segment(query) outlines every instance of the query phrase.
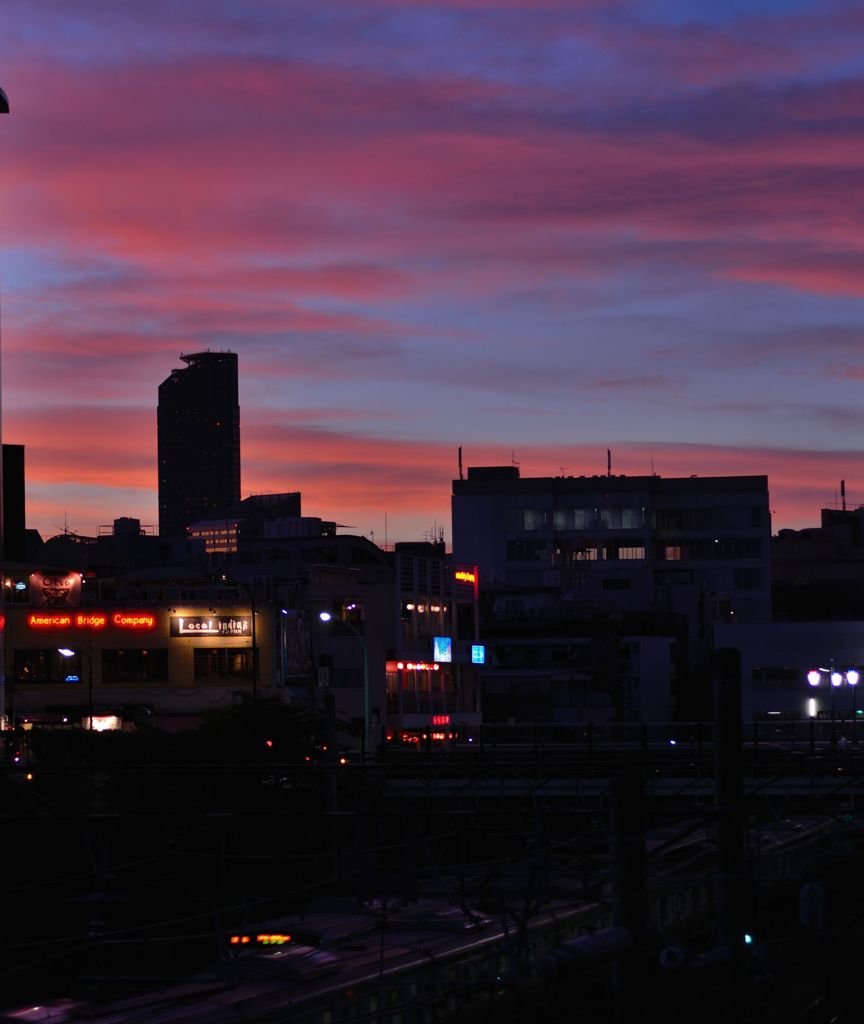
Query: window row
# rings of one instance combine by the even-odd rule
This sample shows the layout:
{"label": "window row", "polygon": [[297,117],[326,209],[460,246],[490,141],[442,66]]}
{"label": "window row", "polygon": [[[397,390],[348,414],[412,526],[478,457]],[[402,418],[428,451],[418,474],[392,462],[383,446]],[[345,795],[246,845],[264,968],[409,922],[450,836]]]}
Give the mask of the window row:
{"label": "window row", "polygon": [[647,527],[661,531],[692,531],[718,529],[736,529],[741,530],[761,527],[766,524],[767,512],[759,506],[745,507],[724,506],[712,508],[663,508],[652,510],[641,507],[597,507],[548,509],[518,508],[510,510],[509,529],[528,532],[548,530],[565,531],[596,529],[639,529]]}
{"label": "window row", "polygon": [[[667,562],[692,561],[713,562],[762,558],[763,551],[762,540],[757,537],[723,537],[695,540],[674,544],[659,544],[655,546],[655,560]],[[551,559],[554,565],[558,567],[577,562],[612,561],[644,561],[648,554],[644,545],[603,542],[587,539],[581,543],[558,544]],[[506,559],[512,562],[535,562],[550,559],[550,547],[547,540],[539,539],[512,539],[507,542]]]}
{"label": "window row", "polygon": [[[13,654],[13,676],[15,684],[42,683],[88,683],[92,672],[99,666],[99,679],[105,684],[167,683],[169,679],[167,648],[131,649],[106,649],[93,653],[93,662],[87,652],[77,652],[65,657],[57,648],[47,649],[18,649]],[[193,674],[196,681],[211,681],[252,679],[252,648],[233,648],[197,648],[193,650]]]}
{"label": "window row", "polygon": [[538,509],[512,509],[510,516],[510,529],[522,531],[534,531],[551,529],[563,531],[598,528],[615,529],[639,529],[645,525],[645,510],[641,508],[610,507],[612,508],[575,508],[548,510]]}

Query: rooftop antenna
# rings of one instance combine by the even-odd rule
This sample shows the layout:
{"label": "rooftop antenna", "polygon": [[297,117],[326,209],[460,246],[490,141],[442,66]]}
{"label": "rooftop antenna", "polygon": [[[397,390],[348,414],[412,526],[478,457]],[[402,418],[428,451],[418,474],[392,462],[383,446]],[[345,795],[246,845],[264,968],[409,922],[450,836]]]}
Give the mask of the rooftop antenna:
{"label": "rooftop antenna", "polygon": [[387,519],[387,514],[385,511],[384,516],[384,550],[387,551],[387,532],[388,528]]}
{"label": "rooftop antenna", "polygon": [[611,478],[612,472],[611,453],[611,449],[607,449],[607,476]]}
{"label": "rooftop antenna", "polygon": [[462,446],[458,446],[458,468],[459,480],[463,480],[463,474],[462,451]]}
{"label": "rooftop antenna", "polygon": [[515,453],[515,449],[511,449],[511,465],[515,467],[519,467],[519,463],[516,458]]}
{"label": "rooftop antenna", "polygon": [[847,510],[846,497],[845,480],[841,480],[841,505],[843,513]]}

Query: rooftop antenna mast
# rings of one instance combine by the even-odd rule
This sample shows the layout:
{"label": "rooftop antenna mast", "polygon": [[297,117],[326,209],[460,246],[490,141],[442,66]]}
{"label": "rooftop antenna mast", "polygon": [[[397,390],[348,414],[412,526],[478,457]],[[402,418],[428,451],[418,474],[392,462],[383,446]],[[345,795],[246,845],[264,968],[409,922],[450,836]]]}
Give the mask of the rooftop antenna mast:
{"label": "rooftop antenna mast", "polygon": [[462,446],[458,446],[458,472],[459,480],[463,480],[463,473],[462,450]]}
{"label": "rooftop antenna mast", "polygon": [[846,499],[846,495],[845,480],[841,480],[841,507],[843,512],[847,511]]}
{"label": "rooftop antenna mast", "polygon": [[612,476],[612,462],[611,449],[607,449],[607,476],[610,477]]}

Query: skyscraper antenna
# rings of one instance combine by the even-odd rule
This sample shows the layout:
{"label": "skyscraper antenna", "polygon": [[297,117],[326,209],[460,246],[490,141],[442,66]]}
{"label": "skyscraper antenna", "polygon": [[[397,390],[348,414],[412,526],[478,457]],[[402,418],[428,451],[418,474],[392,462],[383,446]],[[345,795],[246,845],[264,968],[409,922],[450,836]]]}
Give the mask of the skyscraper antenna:
{"label": "skyscraper antenna", "polygon": [[459,480],[463,480],[463,474],[462,451],[462,446],[458,446],[458,476]]}
{"label": "skyscraper antenna", "polygon": [[611,477],[612,474],[611,469],[611,449],[607,449],[607,476]]}

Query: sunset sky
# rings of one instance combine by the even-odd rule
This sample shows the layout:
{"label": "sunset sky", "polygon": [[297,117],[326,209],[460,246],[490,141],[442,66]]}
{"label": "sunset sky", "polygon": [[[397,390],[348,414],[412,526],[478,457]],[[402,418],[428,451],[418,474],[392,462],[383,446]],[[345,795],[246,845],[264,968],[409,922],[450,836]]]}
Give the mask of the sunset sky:
{"label": "sunset sky", "polygon": [[13,111],[0,119],[0,236],[4,440],[27,445],[28,524],[48,537],[64,527],[86,534],[124,514],[156,524],[156,392],[183,353],[226,348],[239,353],[243,494],[300,489],[305,513],[331,519],[384,542],[412,539],[449,526],[449,496],[460,444],[465,466],[519,462],[523,476],[605,473],[608,447],[616,474],[768,474],[774,530],[816,524],[845,481],[850,505],[864,504],[864,13],[861,3],[795,0],[132,0],[3,0],[0,77]]}

